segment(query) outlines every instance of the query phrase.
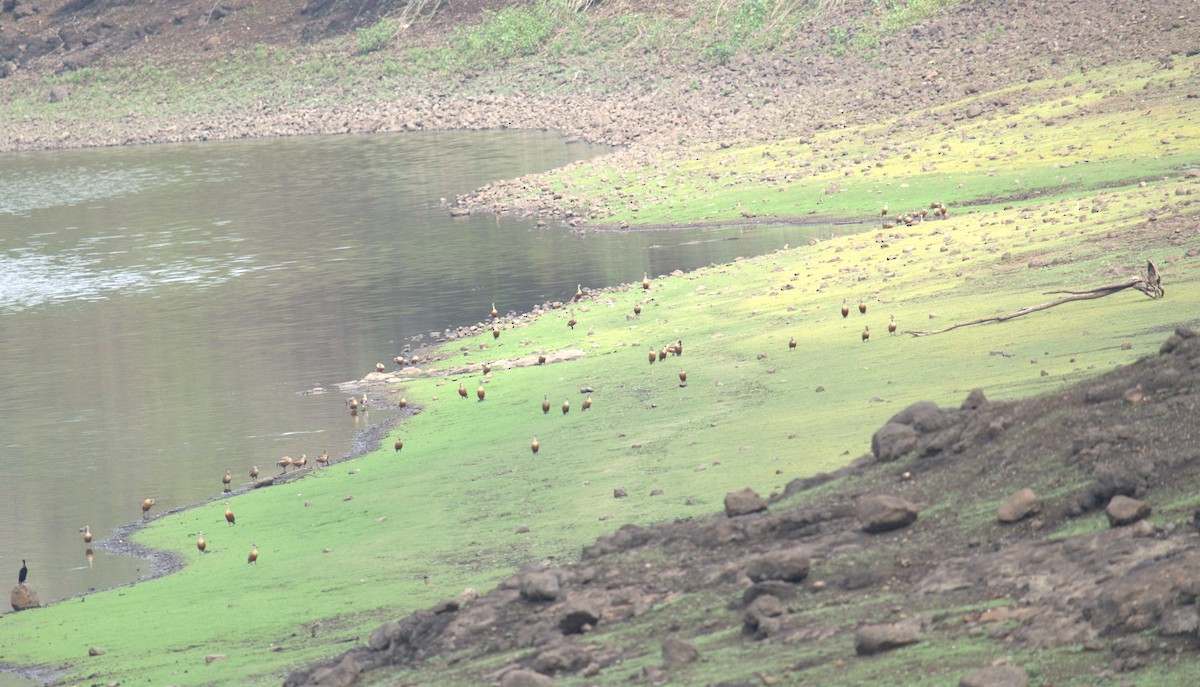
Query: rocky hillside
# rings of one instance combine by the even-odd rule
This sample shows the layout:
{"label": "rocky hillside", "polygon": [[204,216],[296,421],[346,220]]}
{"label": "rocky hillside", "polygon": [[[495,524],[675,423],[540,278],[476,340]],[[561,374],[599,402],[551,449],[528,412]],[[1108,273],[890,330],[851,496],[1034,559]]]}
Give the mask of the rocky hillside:
{"label": "rocky hillside", "polygon": [[[377,628],[364,647],[288,679],[286,685],[447,684],[553,685],[556,679],[566,684],[920,684],[918,676],[936,676],[936,683],[980,687],[1038,684],[1194,684],[1200,676],[1198,611],[1200,542],[1196,529],[1200,451],[1195,419],[1200,408],[1200,337],[1181,327],[1162,344],[1161,354],[1059,393],[1013,403],[989,402],[984,391],[974,390],[957,409],[918,402],[875,431],[872,451],[838,472],[798,480],[767,500],[748,490],[727,495],[724,514],[645,527],[627,526],[585,548],[577,563],[533,562],[491,592],[464,594]],[[1138,681],[1165,672],[1178,682]]]}

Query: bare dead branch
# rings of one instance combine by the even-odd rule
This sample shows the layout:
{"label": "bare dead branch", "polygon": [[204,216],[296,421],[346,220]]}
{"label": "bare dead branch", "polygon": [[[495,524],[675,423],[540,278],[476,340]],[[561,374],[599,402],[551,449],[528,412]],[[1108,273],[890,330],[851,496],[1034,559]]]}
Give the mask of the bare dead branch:
{"label": "bare dead branch", "polygon": [[1165,293],[1161,283],[1161,274],[1153,261],[1148,261],[1146,275],[1133,277],[1117,284],[1098,287],[1082,291],[1060,290],[1045,292],[1048,294],[1069,294],[1053,301],[1023,308],[1010,313],[957,323],[941,330],[907,331],[914,337],[924,336],[948,332],[960,328],[980,324],[1006,321],[1032,313],[1048,309],[1069,302],[1101,298],[1130,288],[1140,291],[1152,299],[1162,298]]}

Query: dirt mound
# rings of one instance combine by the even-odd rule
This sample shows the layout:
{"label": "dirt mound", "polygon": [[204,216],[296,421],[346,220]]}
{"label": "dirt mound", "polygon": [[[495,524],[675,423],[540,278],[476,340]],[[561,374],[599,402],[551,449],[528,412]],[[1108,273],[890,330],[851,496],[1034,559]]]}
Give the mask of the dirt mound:
{"label": "dirt mound", "polygon": [[[1059,393],[1014,403],[993,403],[977,390],[957,409],[920,402],[896,415],[880,432],[886,438],[869,454],[836,473],[794,481],[764,509],[727,508],[721,515],[644,527],[628,525],[586,547],[577,565],[530,564],[483,597],[471,592],[377,628],[367,645],[328,664],[289,676],[287,686],[345,684],[363,672],[414,669],[441,655],[465,682],[495,681],[511,671],[599,676],[668,643],[732,631],[740,642],[804,643],[818,649],[809,660],[791,667],[797,673],[851,658],[845,638],[853,636],[859,654],[899,651],[915,643],[935,644],[983,638],[998,650],[1081,646],[1091,653],[1089,662],[1120,673],[1197,652],[1200,539],[1196,534],[1190,486],[1200,475],[1200,455],[1194,421],[1200,400],[1200,337],[1182,328],[1164,342],[1161,354]],[[1158,517],[1120,526],[1092,516],[1117,499],[1139,502]],[[1011,494],[1028,490],[1039,504],[1006,524],[997,516]],[[880,504],[897,502],[917,513],[888,528],[873,527]],[[670,613],[649,613],[685,597],[692,600],[688,625]],[[482,676],[469,667],[509,651],[518,657]],[[661,677],[679,658],[647,671]],[[905,598],[902,608],[885,598]]]}

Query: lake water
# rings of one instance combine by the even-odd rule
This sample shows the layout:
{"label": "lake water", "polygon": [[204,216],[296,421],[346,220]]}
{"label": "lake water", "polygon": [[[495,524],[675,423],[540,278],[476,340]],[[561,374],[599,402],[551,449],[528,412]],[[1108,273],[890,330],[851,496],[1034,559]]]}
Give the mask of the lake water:
{"label": "lake water", "polygon": [[[411,336],[483,320],[494,300],[502,311],[523,311],[542,302],[569,298],[578,283],[597,288],[770,251],[831,233],[830,227],[711,228],[657,232],[573,234],[562,227],[487,215],[452,219],[439,201],[495,180],[548,169],[599,154],[604,150],[539,132],[475,132],[301,138],[0,155],[0,572],[14,584],[23,558],[43,603],[136,580],[150,571],[142,560],[106,554],[97,544],[119,527],[139,519],[142,499],[155,498],[153,514],[220,495],[224,470],[233,469],[235,487],[250,481],[246,470],[256,462],[270,475],[280,455],[346,455],[366,420],[350,418],[340,393],[305,394],[365,375],[379,362],[389,363]],[[86,524],[96,536],[89,559],[79,530]],[[388,418],[373,410],[372,423]]]}

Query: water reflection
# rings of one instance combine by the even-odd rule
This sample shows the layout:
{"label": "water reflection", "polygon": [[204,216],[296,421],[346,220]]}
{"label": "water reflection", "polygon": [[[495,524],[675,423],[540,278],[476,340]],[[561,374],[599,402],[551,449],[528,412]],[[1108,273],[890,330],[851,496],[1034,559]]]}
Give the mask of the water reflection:
{"label": "water reflection", "polygon": [[[252,464],[270,470],[281,455],[346,454],[362,421],[349,418],[338,396],[304,393],[367,374],[378,361],[390,361],[411,336],[481,320],[494,300],[502,311],[524,310],[546,300],[567,298],[577,283],[599,287],[799,244],[830,229],[784,227],[574,235],[560,227],[486,216],[451,219],[439,201],[491,181],[555,167],[601,151],[536,131],[317,138],[126,148],[4,156],[0,208],[0,380],[0,570],[15,570],[24,557],[43,602],[135,579],[148,571],[142,561],[110,556],[96,545],[118,527],[138,519],[143,498],[156,498],[155,513],[220,495],[225,469],[246,484]],[[96,536],[90,560],[78,531],[86,524]]]}

